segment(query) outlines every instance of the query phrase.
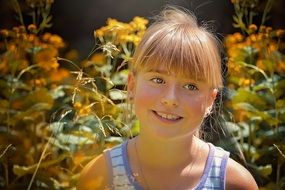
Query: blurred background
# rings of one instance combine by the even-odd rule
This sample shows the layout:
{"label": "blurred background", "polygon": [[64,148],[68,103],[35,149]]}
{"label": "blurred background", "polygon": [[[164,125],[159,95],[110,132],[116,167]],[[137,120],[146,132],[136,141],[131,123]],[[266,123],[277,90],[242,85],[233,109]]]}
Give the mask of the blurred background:
{"label": "blurred background", "polygon": [[[123,22],[128,22],[135,16],[141,16],[149,19],[158,12],[167,4],[181,6],[186,8],[194,12],[198,16],[199,20],[203,20],[212,22],[220,36],[221,37],[234,32],[235,30],[232,25],[232,15],[234,14],[234,10],[230,0],[167,0],[100,0],[55,0],[52,7],[53,25],[50,29],[51,33],[59,34],[68,44],[70,48],[76,49],[79,53],[81,58],[85,58],[92,48],[94,44],[93,31],[104,25],[108,17],[111,17]],[[10,28],[15,25],[16,20],[13,14],[13,8],[11,5],[10,0],[0,0],[0,28]],[[285,4],[285,0],[275,0],[274,6],[267,24],[273,27],[284,28],[285,24],[285,14],[284,10]]]}
{"label": "blurred background", "polygon": [[[210,130],[214,133],[204,137],[205,139],[231,152],[231,156],[249,169],[255,178],[261,190],[285,190],[285,184],[285,29],[285,0],[112,0],[0,0],[0,189],[61,189],[74,190],[80,172],[85,164],[104,150],[138,134],[140,127],[139,122],[131,114],[126,121],[125,108],[129,107],[125,89],[128,73],[127,63],[132,59],[133,53],[153,16],[160,12],[166,4],[184,7],[195,13],[199,22],[210,22],[212,29],[219,37],[224,47],[225,85],[225,99],[222,111],[210,117],[216,121],[211,128],[201,128],[205,131]],[[221,131],[229,131],[229,135]],[[96,29],[96,39],[93,37]]]}

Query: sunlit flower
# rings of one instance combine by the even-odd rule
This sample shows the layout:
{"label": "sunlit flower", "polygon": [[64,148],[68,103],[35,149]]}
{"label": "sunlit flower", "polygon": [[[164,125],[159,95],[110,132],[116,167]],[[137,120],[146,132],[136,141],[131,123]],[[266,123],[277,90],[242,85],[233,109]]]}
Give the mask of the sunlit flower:
{"label": "sunlit flower", "polygon": [[268,33],[268,34],[272,32],[272,27],[266,27],[266,33]]}
{"label": "sunlit flower", "polygon": [[1,75],[4,75],[8,73],[9,72],[8,61],[5,57],[4,58],[0,58],[0,71]]}
{"label": "sunlit flower", "polygon": [[8,37],[9,33],[10,32],[6,29],[2,29],[1,31],[0,29],[0,34],[4,37]]}
{"label": "sunlit flower", "polygon": [[245,86],[243,87],[249,86],[254,83],[254,80],[253,79],[245,78],[240,78],[239,82],[239,86]]}
{"label": "sunlit flower", "polygon": [[26,30],[25,26],[22,25],[18,27],[19,29],[19,33],[25,33],[26,31]]}
{"label": "sunlit flower", "polygon": [[77,109],[81,109],[82,107],[82,106],[81,102],[75,102],[73,105],[74,108]]}
{"label": "sunlit flower", "polygon": [[11,107],[16,110],[22,109],[24,105],[24,102],[20,99],[18,99],[11,102]]}
{"label": "sunlit flower", "polygon": [[39,65],[42,68],[48,71],[52,69],[56,69],[59,65],[56,58],[57,54],[57,50],[53,48],[48,48],[40,51],[35,55],[34,59],[35,63]]}
{"label": "sunlit flower", "polygon": [[93,54],[90,60],[93,64],[97,65],[101,66],[99,65],[104,65],[106,62],[106,56],[104,54],[100,53],[97,53]]}
{"label": "sunlit flower", "polygon": [[74,61],[78,59],[79,58],[79,54],[77,50],[73,49],[69,51],[65,54],[65,57],[66,59]]}
{"label": "sunlit flower", "polygon": [[42,87],[47,85],[47,82],[45,78],[38,78],[30,80],[30,82],[29,83],[34,86],[41,87]]}
{"label": "sunlit flower", "polygon": [[69,78],[70,72],[68,70],[61,68],[59,69],[58,69],[54,71],[50,71],[49,74],[49,78],[51,81],[52,82],[59,82],[67,78],[68,76]]}
{"label": "sunlit flower", "polygon": [[257,30],[257,26],[255,24],[251,24],[248,28],[249,28],[250,33],[256,32]]}
{"label": "sunlit flower", "polygon": [[276,71],[281,74],[285,74],[285,61],[283,60],[280,61],[279,60],[276,66]]}
{"label": "sunlit flower", "polygon": [[285,32],[285,30],[283,29],[279,29],[277,30],[276,31],[276,36],[280,38],[280,37],[284,36]]}
{"label": "sunlit flower", "polygon": [[146,28],[147,23],[148,25],[148,20],[147,20],[142,17],[135,16],[137,17],[134,17],[132,21],[130,22],[130,26],[134,29],[132,30],[136,30],[139,31],[147,29]]}
{"label": "sunlit flower", "polygon": [[28,30],[33,33],[35,33],[37,29],[37,26],[33,24],[31,24],[28,26]]}
{"label": "sunlit flower", "polygon": [[64,47],[64,43],[62,38],[58,35],[51,35],[49,38],[49,43],[51,43],[54,47],[59,48],[60,48]]}

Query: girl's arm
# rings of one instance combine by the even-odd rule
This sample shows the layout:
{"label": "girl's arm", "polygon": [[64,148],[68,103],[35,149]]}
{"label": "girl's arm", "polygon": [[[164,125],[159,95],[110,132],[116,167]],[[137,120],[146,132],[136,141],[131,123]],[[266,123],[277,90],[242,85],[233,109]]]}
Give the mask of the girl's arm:
{"label": "girl's arm", "polygon": [[77,190],[100,190],[107,189],[108,183],[108,170],[105,158],[103,154],[100,155],[91,161],[85,166],[80,175],[77,185]]}
{"label": "girl's arm", "polygon": [[258,187],[253,177],[248,170],[241,165],[235,161],[231,159],[228,160],[228,161],[226,173],[226,189],[233,190],[258,190]]}

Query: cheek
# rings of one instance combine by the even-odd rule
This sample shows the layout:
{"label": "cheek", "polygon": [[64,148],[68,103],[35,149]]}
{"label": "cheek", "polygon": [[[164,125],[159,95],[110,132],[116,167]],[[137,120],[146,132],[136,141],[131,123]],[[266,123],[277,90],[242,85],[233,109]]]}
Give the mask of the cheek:
{"label": "cheek", "polygon": [[141,84],[139,85],[138,85],[135,91],[133,102],[135,107],[138,106],[149,106],[154,103],[157,102],[158,102],[158,98],[161,93],[158,89],[152,88],[150,86]]}
{"label": "cheek", "polygon": [[207,107],[206,106],[206,98],[203,96],[193,96],[187,100],[188,104],[187,104],[189,109],[188,109],[190,113],[191,115],[191,113],[197,115],[195,114],[199,114],[204,115],[205,112]]}

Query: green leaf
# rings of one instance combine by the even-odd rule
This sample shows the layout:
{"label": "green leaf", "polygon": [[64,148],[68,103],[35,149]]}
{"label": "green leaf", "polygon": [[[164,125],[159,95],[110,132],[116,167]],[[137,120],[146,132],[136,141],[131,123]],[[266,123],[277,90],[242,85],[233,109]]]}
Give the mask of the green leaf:
{"label": "green leaf", "polygon": [[[13,173],[19,177],[29,174],[31,174],[36,171],[37,164],[33,164],[35,165],[28,166],[24,166],[14,165],[13,168]],[[40,166],[38,167],[41,169],[49,167],[60,162],[70,156],[67,154],[60,154],[57,158],[52,160],[48,161],[41,162]]]}
{"label": "green leaf", "polygon": [[92,144],[95,142],[93,141],[88,138],[80,136],[76,136],[71,134],[67,134],[59,133],[61,134],[57,135],[57,138],[60,142],[60,144],[78,145],[85,144]]}
{"label": "green leaf", "polygon": [[[243,89],[238,89],[235,93],[231,100],[233,105],[237,104],[238,103],[244,103],[248,104],[253,108],[254,106],[254,109],[258,109],[262,110],[266,108],[266,102],[263,97],[256,93],[249,90]],[[247,107],[249,107],[248,105]]]}
{"label": "green leaf", "polygon": [[274,93],[276,98],[278,99],[285,95],[285,90],[284,92],[285,86],[285,79],[282,79],[278,81],[276,86],[275,91]]}
{"label": "green leaf", "polygon": [[127,94],[126,91],[124,91],[116,89],[113,89],[109,91],[109,95],[112,100],[125,100],[127,98]]}
{"label": "green leaf", "polygon": [[262,174],[264,176],[268,177],[272,172],[272,165],[270,164],[263,166],[258,166],[258,168],[257,168],[260,174]]}
{"label": "green leaf", "polygon": [[128,76],[128,70],[123,70],[119,72],[114,74],[112,77],[112,79],[111,79],[114,84],[117,85],[126,85]]}
{"label": "green leaf", "polygon": [[50,95],[51,95],[53,99],[57,99],[58,98],[66,96],[65,95],[64,88],[66,87],[62,86],[58,86],[58,87],[53,89],[50,91]]}

